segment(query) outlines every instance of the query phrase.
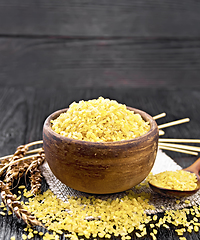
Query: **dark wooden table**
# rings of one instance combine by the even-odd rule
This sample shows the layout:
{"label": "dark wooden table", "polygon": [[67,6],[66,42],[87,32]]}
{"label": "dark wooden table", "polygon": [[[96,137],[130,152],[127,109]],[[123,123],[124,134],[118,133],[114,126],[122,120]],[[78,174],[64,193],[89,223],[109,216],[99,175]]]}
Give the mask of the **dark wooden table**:
{"label": "dark wooden table", "polygon": [[[132,88],[73,88],[72,87],[58,90],[51,87],[47,89],[37,89],[34,87],[2,87],[0,90],[0,102],[1,106],[0,110],[1,122],[0,126],[1,136],[0,147],[2,156],[13,153],[18,145],[42,139],[42,128],[45,118],[52,112],[61,108],[67,107],[71,102],[75,101],[92,99],[101,96],[116,100],[127,105],[142,109],[153,115],[163,112],[167,113],[166,117],[157,121],[159,124],[187,117],[191,118],[191,122],[187,123],[165,129],[165,137],[180,138],[199,138],[200,132],[199,119],[200,115],[199,111],[200,107],[200,89],[148,89],[142,88],[138,89]],[[15,217],[7,216],[0,216],[0,239],[7,240],[12,236],[16,236],[16,239],[21,239],[21,233],[26,225]],[[170,156],[179,164],[183,167],[189,166],[197,157],[189,155],[166,151],[166,153]],[[163,230],[158,235],[158,239],[178,239],[177,235],[172,231]],[[200,235],[196,233],[188,234],[188,239],[198,239]],[[43,189],[49,188],[43,180]],[[37,235],[34,239],[40,239]],[[149,239],[148,236],[142,239]]]}
{"label": "dark wooden table", "polygon": [[[168,113],[165,118],[158,120],[159,124],[187,117],[191,119],[190,123],[184,124],[166,129],[165,137],[176,138],[200,138],[200,43],[200,2],[195,0],[185,1],[155,0],[151,1],[141,0],[134,1],[130,0],[120,1],[116,0],[98,1],[54,1],[42,0],[29,2],[25,0],[0,0],[0,7],[0,147],[0,155],[2,156],[13,153],[18,145],[42,139],[42,129],[44,121],[48,115],[54,111],[68,106],[71,102],[75,101],[92,99],[101,96],[116,100],[127,105],[144,110],[153,116],[162,112]],[[0,216],[0,240],[8,240],[12,235],[21,240],[21,233],[24,226],[23,222],[11,216]],[[183,167],[189,166],[196,158],[190,155],[166,151],[175,161]],[[159,233],[158,239],[179,239],[174,232],[165,230]],[[200,238],[200,233],[187,234],[187,239],[195,240]],[[44,181],[43,189],[49,188]],[[151,239],[147,237],[143,239]]]}

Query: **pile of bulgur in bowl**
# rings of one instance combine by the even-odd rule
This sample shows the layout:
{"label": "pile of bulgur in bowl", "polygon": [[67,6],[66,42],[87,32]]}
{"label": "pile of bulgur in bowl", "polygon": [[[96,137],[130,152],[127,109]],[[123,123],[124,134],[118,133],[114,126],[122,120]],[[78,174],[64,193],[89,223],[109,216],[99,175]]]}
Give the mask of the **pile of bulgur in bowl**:
{"label": "pile of bulgur in bowl", "polygon": [[51,121],[52,125],[52,129],[57,133],[63,136],[79,140],[97,142],[111,142],[116,141],[127,140],[135,138],[140,136],[146,133],[150,130],[150,124],[142,119],[141,115],[132,111],[127,108],[125,104],[121,104],[114,100],[106,99],[99,97],[100,98],[87,101],[83,101],[83,100],[78,103],[74,102],[70,105],[68,111],[61,113],[59,117]]}
{"label": "pile of bulgur in bowl", "polygon": [[66,109],[59,110],[51,114],[46,120],[43,127],[43,143],[46,159],[53,173],[58,179],[69,187],[79,191],[95,194],[109,194],[124,191],[130,189],[144,180],[152,169],[157,153],[159,132],[155,120],[148,114],[138,109],[129,107],[114,100],[100,98],[87,101],[81,101],[78,103],[73,103]]}

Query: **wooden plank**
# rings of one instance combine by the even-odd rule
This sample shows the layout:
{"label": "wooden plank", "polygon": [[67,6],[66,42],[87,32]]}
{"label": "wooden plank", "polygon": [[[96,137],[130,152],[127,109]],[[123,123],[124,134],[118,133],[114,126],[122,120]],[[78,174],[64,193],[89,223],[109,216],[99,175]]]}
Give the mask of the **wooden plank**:
{"label": "wooden plank", "polygon": [[48,87],[52,85],[57,88],[75,87],[100,87],[104,86],[111,87],[124,86],[139,87],[189,87],[200,86],[199,75],[200,77],[200,40],[161,40],[142,38],[129,38],[114,40],[109,40],[51,39],[0,38],[0,85],[13,85],[20,84],[26,86],[34,86],[44,88]]}
{"label": "wooden plank", "polygon": [[[183,125],[169,128],[166,131],[166,137],[199,138],[200,134],[199,123],[200,113],[196,110],[200,109],[200,88],[192,89],[159,89],[153,88],[149,89],[121,88],[93,87],[89,88],[75,87],[71,87],[56,89],[54,85],[47,86],[46,88],[24,87],[16,83],[15,87],[0,86],[0,149],[1,155],[13,152],[10,151],[22,143],[37,140],[41,135],[43,122],[48,115],[54,111],[68,106],[72,101],[87,100],[101,96],[116,100],[127,105],[142,109],[153,115],[165,111],[167,114],[166,118],[159,120],[159,123],[173,120],[184,117],[189,117],[191,122]],[[16,240],[21,239],[21,235],[25,226],[22,221],[12,216],[0,216],[0,240],[8,240],[14,235]],[[167,152],[171,157],[175,157],[180,165],[186,167],[194,161],[195,158],[182,154]],[[157,239],[175,239],[177,236],[174,231],[161,229]],[[189,239],[198,239],[197,233],[191,233]],[[38,240],[42,238],[37,235],[33,239]],[[43,182],[43,188],[47,189],[48,186]],[[43,228],[35,228],[40,231]],[[142,239],[150,239],[147,236]],[[25,84],[27,79],[23,78]],[[19,190],[15,187],[14,191]]]}
{"label": "wooden plank", "polygon": [[73,36],[84,37],[109,37],[134,36],[157,37],[200,37],[200,31],[199,27],[200,23],[200,2],[195,0],[187,1],[186,0],[180,1],[165,0],[161,1],[157,0],[150,1],[144,0],[126,0],[122,1],[118,0],[94,1],[88,0],[78,0],[68,1],[62,0],[58,2],[45,0],[36,1],[16,0],[2,0],[0,4],[0,34],[8,35],[53,36],[69,37]]}
{"label": "wooden plank", "polygon": [[[93,87],[88,89],[73,87],[64,88],[56,90],[53,85],[48,88],[43,88],[39,89],[31,87],[0,87],[0,114],[1,118],[0,123],[0,150],[1,156],[12,154],[18,145],[42,139],[42,130],[43,124],[48,115],[57,110],[68,107],[73,101],[86,100],[97,98],[100,96],[107,98],[114,99],[129,106],[141,109],[153,116],[165,111],[168,115],[164,118],[157,120],[158,124],[160,124],[188,117],[189,117],[191,122],[172,127],[166,128],[164,138],[193,138],[199,139],[200,134],[199,123],[199,112],[195,110],[200,108],[200,88],[195,90],[189,89],[165,90],[167,89],[136,89],[128,87],[126,88],[113,88],[101,87],[97,88]],[[183,157],[183,154],[174,153],[170,152],[169,154],[174,157]]]}
{"label": "wooden plank", "polygon": [[[17,90],[13,88],[0,88],[0,117],[1,115],[0,124],[0,148],[1,156],[13,153],[18,145],[23,144],[24,144],[25,138],[27,118],[27,113],[28,111],[25,97],[22,90],[20,89]],[[30,94],[29,97],[31,97]],[[18,144],[17,146],[15,145]]]}

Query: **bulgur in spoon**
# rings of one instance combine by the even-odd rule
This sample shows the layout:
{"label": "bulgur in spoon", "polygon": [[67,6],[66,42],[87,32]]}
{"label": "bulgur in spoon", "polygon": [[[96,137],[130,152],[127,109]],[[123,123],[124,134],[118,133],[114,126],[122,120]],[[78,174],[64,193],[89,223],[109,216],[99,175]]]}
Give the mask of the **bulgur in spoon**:
{"label": "bulgur in spoon", "polygon": [[150,177],[149,181],[149,185],[153,191],[154,191],[165,196],[180,198],[181,197],[187,197],[192,195],[196,193],[200,188],[200,178],[199,174],[200,170],[200,158],[198,158],[192,165],[184,169],[175,171],[168,171],[157,174]]}

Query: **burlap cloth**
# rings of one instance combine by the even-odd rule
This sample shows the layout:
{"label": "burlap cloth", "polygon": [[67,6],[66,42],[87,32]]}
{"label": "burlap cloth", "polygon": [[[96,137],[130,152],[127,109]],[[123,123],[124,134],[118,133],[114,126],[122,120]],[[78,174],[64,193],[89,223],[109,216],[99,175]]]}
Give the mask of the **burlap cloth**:
{"label": "burlap cloth", "polygon": [[[150,204],[155,206],[155,210],[148,210],[147,213],[153,213],[162,212],[166,210],[183,208],[189,206],[200,205],[200,191],[190,197],[184,198],[179,199],[181,203],[176,203],[177,199],[173,198],[164,197],[158,194],[153,192],[147,185],[145,185],[138,188],[132,188],[133,191],[137,193],[145,191],[143,192],[151,193]],[[54,175],[50,169],[46,160],[41,169],[44,176],[48,184],[51,191],[59,198],[63,200],[63,201],[67,201],[67,196],[78,196],[76,197],[85,196],[91,196],[91,195],[77,191],[67,186],[58,180]],[[179,170],[182,168],[177,164],[175,163],[173,159],[172,159],[162,151],[158,150],[157,156],[154,165],[152,169],[152,173],[155,174],[167,170]],[[124,196],[127,192],[122,192],[124,193],[120,193],[105,195],[99,195],[98,198],[113,198],[117,197],[119,198]],[[190,200],[190,203],[185,203],[185,199]]]}

